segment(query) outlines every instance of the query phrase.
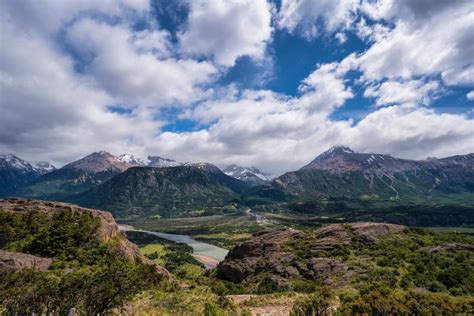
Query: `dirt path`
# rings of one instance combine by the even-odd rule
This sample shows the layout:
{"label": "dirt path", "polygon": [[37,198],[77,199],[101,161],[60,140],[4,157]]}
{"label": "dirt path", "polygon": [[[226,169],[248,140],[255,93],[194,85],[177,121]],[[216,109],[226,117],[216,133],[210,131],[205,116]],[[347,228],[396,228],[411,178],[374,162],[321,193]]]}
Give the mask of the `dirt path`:
{"label": "dirt path", "polygon": [[253,316],[289,316],[294,300],[290,298],[280,299],[270,298],[263,295],[228,295],[227,298],[237,305],[239,311],[245,308],[249,310]]}

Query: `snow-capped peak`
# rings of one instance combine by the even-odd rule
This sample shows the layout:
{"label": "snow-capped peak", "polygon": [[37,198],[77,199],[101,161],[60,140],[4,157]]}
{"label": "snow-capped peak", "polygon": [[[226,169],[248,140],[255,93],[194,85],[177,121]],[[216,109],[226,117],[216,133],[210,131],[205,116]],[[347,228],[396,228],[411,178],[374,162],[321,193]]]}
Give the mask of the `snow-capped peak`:
{"label": "snow-capped peak", "polygon": [[177,161],[171,159],[165,158],[158,156],[148,156],[147,159],[147,165],[151,167],[159,167],[157,168],[166,167],[173,167],[183,165],[183,164]]}
{"label": "snow-capped peak", "polygon": [[149,161],[141,158],[136,157],[132,154],[126,153],[118,156],[117,159],[122,162],[133,165],[141,166],[145,166],[148,165]]}
{"label": "snow-capped peak", "polygon": [[57,169],[55,166],[48,162],[44,161],[41,161],[35,164],[35,168],[41,172],[43,174],[45,174],[53,171]]}
{"label": "snow-capped peak", "polygon": [[13,154],[8,154],[4,155],[0,155],[0,169],[15,169],[19,170],[23,172],[36,171],[36,169],[29,163]]}
{"label": "snow-capped peak", "polygon": [[259,182],[264,182],[269,180],[269,178],[258,169],[254,167],[243,167],[232,164],[223,170],[224,173],[232,177],[236,178],[245,182],[250,182],[254,183]]}

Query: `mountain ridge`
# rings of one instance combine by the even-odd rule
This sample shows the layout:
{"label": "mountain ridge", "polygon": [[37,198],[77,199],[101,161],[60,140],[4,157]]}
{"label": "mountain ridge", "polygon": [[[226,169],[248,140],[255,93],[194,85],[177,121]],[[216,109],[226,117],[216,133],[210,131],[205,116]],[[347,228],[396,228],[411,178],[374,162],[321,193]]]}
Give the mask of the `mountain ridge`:
{"label": "mountain ridge", "polygon": [[318,156],[308,164],[295,171],[288,172],[270,182],[255,189],[248,194],[267,199],[290,200],[322,198],[327,196],[359,198],[366,196],[371,197],[396,200],[403,199],[415,201],[428,200],[440,196],[448,196],[452,194],[474,194],[474,154],[453,156],[440,159],[417,160],[399,159],[388,155],[369,153],[357,153],[347,147],[334,147]]}
{"label": "mountain ridge", "polygon": [[209,208],[215,208],[224,207],[242,194],[247,187],[243,182],[223,174],[215,165],[212,169],[205,169],[190,165],[180,166],[159,168],[149,167],[134,167],[111,178],[107,181],[87,191],[72,197],[72,201],[81,205],[109,209],[115,216],[122,217],[153,216],[177,217],[177,215],[190,214],[194,212],[204,212]]}

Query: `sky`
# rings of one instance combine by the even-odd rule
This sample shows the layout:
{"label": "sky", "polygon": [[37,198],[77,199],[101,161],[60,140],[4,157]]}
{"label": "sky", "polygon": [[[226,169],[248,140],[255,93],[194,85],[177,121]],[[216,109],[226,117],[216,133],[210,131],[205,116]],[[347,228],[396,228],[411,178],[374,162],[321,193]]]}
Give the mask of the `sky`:
{"label": "sky", "polygon": [[229,0],[183,1],[147,0],[37,0],[0,0],[0,153],[12,153],[32,162],[47,160],[59,166],[98,150],[105,150],[115,154],[132,153],[139,157],[157,155],[181,161],[207,161],[222,167],[233,163],[245,166],[254,166],[272,175],[299,168],[330,147],[338,145],[350,146],[354,151],[382,153],[404,158],[420,159],[474,153],[474,2],[459,0]]}

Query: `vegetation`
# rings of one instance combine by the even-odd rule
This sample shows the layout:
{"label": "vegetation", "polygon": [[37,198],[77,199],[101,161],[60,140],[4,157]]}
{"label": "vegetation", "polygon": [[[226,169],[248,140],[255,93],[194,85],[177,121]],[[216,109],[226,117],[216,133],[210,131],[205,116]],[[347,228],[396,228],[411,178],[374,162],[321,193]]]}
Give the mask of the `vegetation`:
{"label": "vegetation", "polygon": [[109,210],[118,218],[129,218],[159,215],[163,217],[177,217],[185,215],[205,215],[220,214],[235,210],[234,203],[247,186],[243,182],[225,175],[219,169],[209,171],[191,166],[180,166],[169,168],[161,168],[141,167],[131,168],[86,192],[70,198],[70,201],[91,207]]}
{"label": "vegetation", "polygon": [[229,213],[231,214],[195,217],[148,219],[124,220],[120,221],[125,224],[128,224],[140,229],[170,233],[191,235],[195,239],[210,243],[223,248],[229,249],[241,241],[249,237],[253,233],[257,232],[265,228],[258,224],[251,218],[242,212]]}
{"label": "vegetation", "polygon": [[[193,275],[197,267],[199,271],[205,268],[204,266],[192,256],[193,248],[186,244],[173,242],[156,236],[136,231],[127,231],[127,236],[131,241],[140,246],[141,252],[149,258],[177,275],[186,277],[186,272],[192,272],[189,274]],[[194,271],[190,271],[193,269],[194,267]]]}
{"label": "vegetation", "polygon": [[133,263],[113,255],[109,250],[114,247],[118,240],[113,239],[105,243],[100,241],[98,235],[99,220],[86,213],[58,212],[49,213],[32,211],[24,213],[0,212],[0,248],[8,251],[29,253],[36,256],[53,258],[53,263],[48,271],[40,271],[29,269],[15,270],[1,267],[0,276],[0,312],[7,314],[67,314],[71,308],[76,308],[79,314],[89,315],[102,313],[122,305],[140,291],[160,284],[162,276],[156,273],[155,267],[138,263]]}
{"label": "vegetation", "polygon": [[[102,243],[97,237],[98,220],[86,214],[67,212],[30,212],[21,213],[0,212],[0,249],[27,253],[38,256],[54,258],[53,263],[48,271],[0,269],[0,314],[66,314],[74,307],[79,315],[125,313],[174,315],[248,315],[252,311],[285,302],[293,315],[326,315],[369,314],[374,315],[405,314],[428,315],[443,313],[448,314],[471,315],[474,310],[474,253],[466,249],[432,251],[433,247],[446,244],[474,245],[474,238],[458,233],[442,233],[413,228],[400,233],[380,237],[376,243],[353,237],[350,245],[332,250],[313,250],[316,240],[312,234],[314,228],[303,226],[306,237],[291,240],[281,245],[282,250],[304,266],[313,258],[330,258],[347,265],[348,274],[332,273],[328,278],[312,279],[301,276],[289,277],[284,285],[271,278],[269,271],[263,269],[241,284],[219,279],[216,272],[207,270],[192,257],[192,250],[188,245],[178,244],[141,232],[128,232],[127,237],[138,245],[143,254],[174,273],[175,281],[174,285],[165,285],[151,266],[132,263],[112,255],[111,249],[117,245],[117,239]],[[249,237],[250,233],[263,228],[247,217],[237,213],[202,218],[137,220],[131,224],[145,228],[171,232],[192,233],[204,239],[230,246]],[[236,294],[252,295],[246,302],[235,302],[231,297]],[[293,210],[296,219],[302,222],[306,213]],[[279,221],[285,221],[287,213],[274,214]],[[319,220],[324,222],[326,215],[320,214]]]}

